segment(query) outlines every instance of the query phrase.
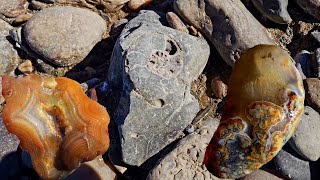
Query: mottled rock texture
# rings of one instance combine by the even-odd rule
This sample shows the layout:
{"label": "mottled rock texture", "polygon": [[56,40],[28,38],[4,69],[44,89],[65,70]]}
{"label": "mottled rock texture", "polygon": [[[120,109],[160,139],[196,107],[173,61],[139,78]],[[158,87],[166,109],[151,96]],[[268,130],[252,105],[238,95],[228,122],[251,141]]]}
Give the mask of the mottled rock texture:
{"label": "mottled rock texture", "polygon": [[[114,49],[108,77],[112,91],[111,96],[114,108],[113,113],[113,119],[119,132],[121,139],[121,146],[120,150],[115,150],[116,144],[111,144],[110,153],[121,154],[124,162],[131,165],[140,165],[149,158],[154,155],[167,145],[176,140],[178,135],[192,120],[199,110],[199,105],[194,96],[190,94],[191,83],[202,71],[208,59],[209,53],[209,47],[207,43],[204,39],[197,38],[165,26],[161,25],[161,20],[166,18],[160,16],[152,11],[140,11],[140,14],[126,25],[116,44]],[[111,158],[117,156],[108,154]]]}
{"label": "mottled rock texture", "polygon": [[1,0],[0,3],[0,14],[1,14],[8,17],[16,17],[26,12],[27,0]]}

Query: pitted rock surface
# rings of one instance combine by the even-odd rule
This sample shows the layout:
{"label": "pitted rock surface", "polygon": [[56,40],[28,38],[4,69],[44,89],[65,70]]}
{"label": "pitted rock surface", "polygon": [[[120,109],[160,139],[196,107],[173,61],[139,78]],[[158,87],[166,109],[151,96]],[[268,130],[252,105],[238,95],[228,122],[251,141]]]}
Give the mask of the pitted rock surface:
{"label": "pitted rock surface", "polygon": [[166,179],[169,180],[178,180],[182,179],[187,180],[194,180],[192,179],[201,180],[205,179],[208,180],[218,180],[219,178],[215,177],[208,171],[203,163],[204,156],[206,148],[219,124],[219,119],[212,119],[205,121],[203,125],[193,133],[189,135],[184,138],[176,145],[175,149],[158,162],[154,169],[150,171],[147,179],[150,180]]}
{"label": "pitted rock surface", "polygon": [[[108,155],[113,163],[116,164],[114,159],[116,155],[122,155],[122,161],[131,165],[140,165],[167,145],[177,139],[178,134],[182,132],[195,116],[199,110],[199,105],[194,96],[190,94],[191,84],[194,79],[198,77],[204,68],[209,56],[209,47],[204,39],[197,38],[162,25],[160,21],[164,18],[152,11],[140,11],[139,15],[128,23],[121,34],[115,46],[109,70],[109,81],[112,88],[112,93],[111,97],[114,104],[114,109],[110,108],[112,112],[121,140],[121,146],[119,150],[116,150],[117,143],[111,144],[110,153],[115,155]],[[111,136],[111,140],[116,137],[118,133],[110,132]]]}
{"label": "pitted rock surface", "polygon": [[273,40],[271,40],[266,30],[244,6],[241,1],[225,0],[188,0],[190,1],[182,0],[176,0],[174,3],[174,9],[179,15],[203,33],[214,45],[222,57],[229,65],[234,66],[234,64],[242,52],[258,44],[274,44]]}
{"label": "pitted rock surface", "polygon": [[320,79],[316,78],[308,78],[304,80],[304,82],[306,93],[306,100],[309,105],[315,110],[320,113],[320,90],[319,92],[320,86]]}
{"label": "pitted rock surface", "polygon": [[82,61],[89,53],[96,44],[96,43],[100,41],[106,29],[106,22],[98,14],[86,9],[71,7],[50,7],[52,8],[47,8],[35,14],[26,24],[23,29],[23,33],[27,43],[31,48],[33,50],[54,64],[61,66],[67,66],[76,64]]}
{"label": "pitted rock surface", "polygon": [[300,124],[298,125],[297,129],[292,137],[289,141],[289,142],[293,149],[295,149],[297,153],[301,154],[300,155],[308,160],[315,161],[319,159],[320,155],[320,150],[319,152],[320,146],[320,131],[319,133],[320,125],[320,117],[319,113],[318,113],[310,107],[309,106],[305,106],[305,110],[303,115],[302,115]]}
{"label": "pitted rock surface", "polygon": [[20,16],[18,15],[25,14],[28,1],[26,0],[1,0],[0,3],[0,14],[1,14],[10,18]]}

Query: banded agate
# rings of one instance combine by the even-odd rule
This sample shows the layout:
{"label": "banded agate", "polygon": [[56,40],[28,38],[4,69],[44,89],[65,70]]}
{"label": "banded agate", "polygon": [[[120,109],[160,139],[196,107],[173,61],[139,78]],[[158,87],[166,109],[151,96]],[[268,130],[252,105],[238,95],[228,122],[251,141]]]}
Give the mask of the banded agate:
{"label": "banded agate", "polygon": [[5,106],[2,113],[4,123],[9,132],[14,134],[19,138],[21,148],[30,154],[34,168],[41,178],[46,179],[57,179],[68,172],[79,166],[81,162],[92,160],[97,156],[105,152],[109,146],[109,137],[108,132],[109,116],[104,107],[87,97],[82,90],[81,86],[77,82],[67,78],[62,77],[58,78],[45,78],[34,74],[24,77],[20,77],[16,79],[11,77],[2,77],[2,92],[6,102]]}
{"label": "banded agate", "polygon": [[236,63],[234,70],[230,77],[226,102],[220,124],[206,150],[204,162],[209,171],[221,178],[239,178],[256,170],[269,161],[276,155],[292,135],[300,121],[300,117],[304,110],[304,92],[302,80],[289,55],[283,50],[273,45],[258,45],[246,51]]}

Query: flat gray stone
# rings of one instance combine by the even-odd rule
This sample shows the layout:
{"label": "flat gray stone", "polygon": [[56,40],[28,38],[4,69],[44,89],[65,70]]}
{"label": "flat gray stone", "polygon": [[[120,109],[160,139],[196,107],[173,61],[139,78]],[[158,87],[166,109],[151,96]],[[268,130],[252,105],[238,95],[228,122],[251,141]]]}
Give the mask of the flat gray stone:
{"label": "flat gray stone", "polygon": [[310,107],[309,106],[305,106],[304,114],[302,115],[300,124],[298,125],[297,129],[293,135],[289,142],[292,148],[296,150],[297,153],[308,160],[315,161],[319,159],[320,155],[320,140],[319,142],[320,136],[320,117],[319,113],[318,113]]}
{"label": "flat gray stone", "polygon": [[[191,84],[194,79],[198,77],[203,70],[209,57],[209,46],[205,40],[187,34],[162,25],[160,21],[161,17],[153,11],[140,11],[139,15],[130,21],[125,27],[117,41],[114,48],[108,76],[112,92],[111,96],[113,108],[109,109],[120,135],[121,141],[121,149],[116,149],[116,143],[111,144],[109,156],[115,165],[114,157],[121,155],[121,160],[130,165],[140,165],[167,145],[177,139],[179,135],[193,119],[199,110],[199,105],[194,96],[190,94]],[[111,141],[118,135],[110,131]]]}
{"label": "flat gray stone", "polygon": [[255,7],[267,18],[272,21],[276,23],[283,24],[289,24],[292,20],[287,10],[288,2],[288,0],[251,0]]}
{"label": "flat gray stone", "polygon": [[315,110],[320,113],[320,79],[316,78],[308,78],[304,80],[304,84],[306,97],[306,100],[309,106],[310,106]]}
{"label": "flat gray stone", "polygon": [[219,119],[211,119],[206,121],[205,121],[203,125],[193,133],[180,140],[173,151],[172,151],[163,158],[158,163],[153,170],[151,170],[149,174],[147,179],[150,180],[168,179],[177,180],[204,180],[202,179],[211,180],[218,180],[219,178],[215,177],[208,171],[203,163],[206,148],[219,124]]}
{"label": "flat gray stone", "polygon": [[67,66],[76,64],[82,61],[89,53],[96,44],[97,42],[101,41],[102,37],[107,27],[104,19],[97,14],[89,10],[72,7],[49,7],[35,14],[26,24],[23,29],[23,33],[27,43],[31,48],[33,50],[54,64],[61,66]]}
{"label": "flat gray stone", "polygon": [[311,176],[309,162],[307,161],[302,160],[298,158],[283,150],[280,150],[280,151],[274,159],[276,167],[282,174],[283,175],[288,178],[294,180],[307,180],[311,179]]}
{"label": "flat gray stone", "polygon": [[318,20],[320,20],[320,1],[318,0],[296,0],[297,4],[307,13],[311,15],[317,19]]}
{"label": "flat gray stone", "polygon": [[212,42],[222,57],[229,65],[233,66],[237,59],[239,59],[241,53],[249,48],[259,44],[274,44],[273,40],[269,36],[266,29],[262,26],[246,8],[241,1],[227,0],[176,0],[174,3],[174,10],[183,18],[199,30],[208,40]]}
{"label": "flat gray stone", "polygon": [[252,173],[242,178],[239,179],[241,180],[282,180],[282,178],[280,178],[266,171],[262,170],[258,169],[260,170],[255,171]]}
{"label": "flat gray stone", "polygon": [[9,133],[5,127],[3,123],[2,117],[0,117],[0,162],[2,161],[5,156],[12,152],[14,152],[16,151],[19,144],[19,142],[18,138],[14,135]]}
{"label": "flat gray stone", "polygon": [[1,14],[8,17],[13,18],[11,17],[16,17],[20,15],[25,13],[28,1],[26,0],[1,0],[0,3],[0,14]]}

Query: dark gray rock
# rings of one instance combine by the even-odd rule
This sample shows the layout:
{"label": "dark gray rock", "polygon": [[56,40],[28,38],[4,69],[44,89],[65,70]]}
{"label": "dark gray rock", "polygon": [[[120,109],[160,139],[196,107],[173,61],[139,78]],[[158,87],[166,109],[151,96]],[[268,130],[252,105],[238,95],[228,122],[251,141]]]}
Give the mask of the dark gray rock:
{"label": "dark gray rock", "polygon": [[229,65],[233,66],[237,59],[239,59],[241,53],[249,48],[259,44],[274,44],[273,40],[271,40],[266,30],[254,17],[239,0],[236,1],[232,0],[188,0],[190,1],[182,0],[176,0],[174,3],[174,10],[183,18],[195,27],[212,42],[222,57]]}
{"label": "dark gray rock", "polygon": [[198,180],[202,180],[204,179],[209,180],[211,179],[216,180],[220,179],[211,174],[207,169],[203,163],[205,152],[208,145],[213,135],[219,124],[219,119],[210,119],[205,121],[203,125],[193,133],[180,140],[173,151],[172,151],[163,158],[158,163],[153,170],[151,170],[149,174],[147,179],[150,180],[168,179],[177,180],[190,180],[194,179]]}
{"label": "dark gray rock", "polygon": [[305,50],[304,50],[300,52],[295,56],[294,61],[296,62],[296,66],[303,80],[304,79],[312,77],[312,59],[311,61],[312,56],[311,53]]}
{"label": "dark gray rock", "polygon": [[272,21],[276,23],[283,24],[289,24],[292,20],[287,10],[288,2],[288,0],[251,0],[256,8],[267,18]]}
{"label": "dark gray rock", "polygon": [[318,0],[296,0],[297,4],[307,13],[313,16],[318,20],[320,20],[320,1]]}
{"label": "dark gray rock", "polygon": [[304,84],[306,96],[306,100],[309,106],[310,106],[318,112],[320,113],[320,79],[316,78],[308,78],[304,80]]}
{"label": "dark gray rock", "polygon": [[283,150],[281,150],[274,159],[277,170],[278,170],[286,177],[293,180],[307,180],[311,179],[310,167],[308,162],[300,159]]}
{"label": "dark gray rock", "polygon": [[0,3],[0,14],[1,14],[10,18],[19,16],[20,15],[26,12],[26,9],[28,1],[26,0],[1,0]]}
{"label": "dark gray rock", "polygon": [[61,66],[67,66],[76,64],[82,61],[89,53],[96,44],[96,43],[100,41],[106,29],[106,24],[103,18],[90,10],[72,7],[50,7],[52,8],[47,8],[35,14],[26,24],[23,29],[23,34],[28,45],[36,52],[52,63]]}
{"label": "dark gray rock", "polygon": [[[112,89],[111,95],[113,106],[109,111],[113,111],[112,115],[121,138],[121,148],[117,149],[115,144],[111,144],[109,156],[115,165],[114,158],[122,154],[122,161],[131,165],[140,165],[163,148],[178,138],[179,133],[181,133],[193,119],[199,110],[199,105],[194,96],[190,94],[191,84],[194,79],[198,77],[203,70],[209,56],[209,47],[207,43],[204,39],[197,38],[165,26],[161,24],[162,17],[152,11],[140,11],[139,15],[130,21],[125,27],[115,45],[109,70],[108,78]],[[117,134],[113,134],[110,130],[111,143]]]}
{"label": "dark gray rock", "polygon": [[289,142],[293,149],[295,149],[297,153],[301,154],[300,155],[308,160],[315,161],[319,159],[320,155],[320,140],[319,142],[320,136],[320,117],[319,113],[318,113],[310,107],[309,106],[305,106],[304,114],[302,115],[300,124],[298,126],[296,131],[293,135]]}
{"label": "dark gray rock", "polygon": [[312,32],[311,33],[311,34],[315,40],[319,43],[320,43],[320,32],[316,30]]}
{"label": "dark gray rock", "polygon": [[317,48],[314,53],[312,60],[312,61],[311,65],[312,63],[313,72],[315,76],[316,77],[320,78],[320,48]]}

